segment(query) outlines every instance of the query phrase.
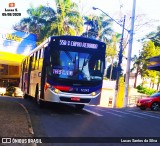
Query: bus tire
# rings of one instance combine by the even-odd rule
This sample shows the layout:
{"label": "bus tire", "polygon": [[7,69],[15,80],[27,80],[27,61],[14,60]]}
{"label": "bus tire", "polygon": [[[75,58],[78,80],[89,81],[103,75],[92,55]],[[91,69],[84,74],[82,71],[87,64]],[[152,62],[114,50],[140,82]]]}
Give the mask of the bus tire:
{"label": "bus tire", "polygon": [[39,100],[38,104],[40,108],[44,108],[45,103],[43,102],[45,101]]}
{"label": "bus tire", "polygon": [[77,110],[82,110],[83,109],[85,105],[83,104],[77,104],[75,105]]}
{"label": "bus tire", "polygon": [[27,94],[24,94],[23,98],[26,99],[27,99]]}

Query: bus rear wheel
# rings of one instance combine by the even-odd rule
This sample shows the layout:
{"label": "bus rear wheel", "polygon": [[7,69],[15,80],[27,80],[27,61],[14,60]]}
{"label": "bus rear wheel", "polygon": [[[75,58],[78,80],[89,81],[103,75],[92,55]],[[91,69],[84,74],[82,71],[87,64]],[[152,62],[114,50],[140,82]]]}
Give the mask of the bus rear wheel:
{"label": "bus rear wheel", "polygon": [[85,105],[83,104],[77,104],[75,105],[77,110],[82,110],[83,109]]}

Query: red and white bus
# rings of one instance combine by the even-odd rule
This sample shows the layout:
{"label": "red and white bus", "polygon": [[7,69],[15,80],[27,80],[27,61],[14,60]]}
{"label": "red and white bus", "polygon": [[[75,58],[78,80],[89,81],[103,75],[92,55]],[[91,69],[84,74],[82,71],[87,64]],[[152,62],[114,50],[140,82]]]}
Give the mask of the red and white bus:
{"label": "red and white bus", "polygon": [[44,42],[33,50],[30,54],[26,56],[22,63],[22,68],[20,84],[25,97],[29,95],[30,96],[34,97],[39,105],[43,105],[45,101],[50,102],[76,104],[76,108],[81,109],[87,104],[98,105],[100,102],[101,91],[102,87],[103,75],[105,67],[105,53],[106,47],[105,43],[101,42],[97,40],[87,38],[75,36],[51,36]]}

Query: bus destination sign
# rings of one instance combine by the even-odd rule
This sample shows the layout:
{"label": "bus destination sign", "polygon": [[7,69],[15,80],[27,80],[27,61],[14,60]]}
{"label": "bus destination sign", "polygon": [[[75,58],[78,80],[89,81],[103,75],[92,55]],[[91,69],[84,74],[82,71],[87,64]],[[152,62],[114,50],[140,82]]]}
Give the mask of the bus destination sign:
{"label": "bus destination sign", "polygon": [[63,46],[67,46],[80,47],[85,48],[98,49],[98,44],[91,43],[81,42],[76,41],[64,40],[60,39],[59,41],[59,45]]}

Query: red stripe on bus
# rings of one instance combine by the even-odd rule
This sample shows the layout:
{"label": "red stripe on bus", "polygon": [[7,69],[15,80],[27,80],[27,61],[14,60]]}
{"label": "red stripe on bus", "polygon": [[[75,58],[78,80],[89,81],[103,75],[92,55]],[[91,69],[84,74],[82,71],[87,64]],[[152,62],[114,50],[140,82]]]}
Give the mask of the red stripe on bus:
{"label": "red stripe on bus", "polygon": [[69,91],[70,90],[70,86],[54,86],[54,88],[64,91]]}

